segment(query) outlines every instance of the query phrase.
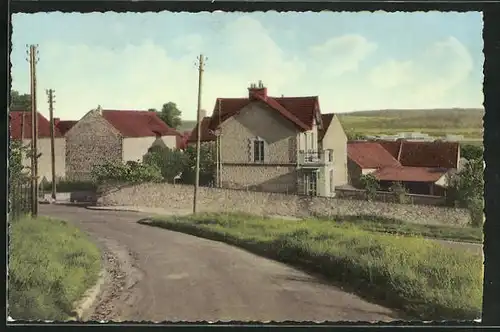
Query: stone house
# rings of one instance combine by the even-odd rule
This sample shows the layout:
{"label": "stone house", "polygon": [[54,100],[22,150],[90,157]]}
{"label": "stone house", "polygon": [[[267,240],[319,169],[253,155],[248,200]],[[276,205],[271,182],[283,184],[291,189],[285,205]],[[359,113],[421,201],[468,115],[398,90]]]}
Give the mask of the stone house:
{"label": "stone house", "polygon": [[[347,138],[337,116],[333,114],[321,114],[318,97],[274,97],[268,96],[266,87],[260,81],[258,85],[252,84],[247,98],[217,98],[212,117],[204,117],[201,122],[201,142],[215,142],[218,158],[219,186],[230,188],[244,188],[252,190],[324,196],[334,196],[334,187],[347,183],[347,155],[346,148]],[[197,139],[197,125],[192,132],[189,143],[194,143]]]}
{"label": "stone house", "polygon": [[460,158],[460,144],[455,142],[430,141],[432,142],[399,140],[397,141],[355,141],[347,143],[348,159],[348,171],[349,183],[355,187],[360,187],[360,175],[372,174],[379,180],[382,190],[388,190],[396,182],[402,183],[409,193],[425,195],[444,196],[446,192],[448,174],[454,172],[459,168]]}
{"label": "stone house", "polygon": [[181,140],[178,132],[168,126],[157,116],[156,112],[140,111],[102,110],[100,107],[89,112],[84,116],[66,132],[66,174],[68,179],[75,180],[89,180],[91,171],[94,166],[107,161],[142,161],[143,157],[152,146],[161,146],[176,149]]}
{"label": "stone house", "polygon": [[[38,133],[37,150],[41,155],[38,160],[38,167],[39,183],[44,178],[51,183],[52,179],[51,143],[50,138],[50,121],[38,112]],[[12,140],[22,140],[24,146],[31,143],[32,133],[32,122],[31,112],[21,111],[10,111],[10,136]],[[65,175],[65,140],[56,126],[54,132],[55,169],[56,178],[63,178]],[[23,160],[23,165],[27,167],[31,167],[31,160],[27,155]]]}

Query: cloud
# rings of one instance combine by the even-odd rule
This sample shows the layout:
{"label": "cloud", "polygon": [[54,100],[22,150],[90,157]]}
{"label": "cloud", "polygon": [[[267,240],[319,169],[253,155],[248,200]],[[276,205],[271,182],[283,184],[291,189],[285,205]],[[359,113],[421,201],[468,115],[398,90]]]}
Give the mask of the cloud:
{"label": "cloud", "polygon": [[310,51],[311,55],[317,60],[321,60],[326,62],[326,71],[329,75],[338,76],[351,71],[357,71],[359,68],[359,64],[377,49],[377,44],[369,41],[364,37],[360,35],[351,34],[329,39],[321,45],[311,46]]}
{"label": "cloud", "polygon": [[383,90],[387,93],[391,90],[401,95],[403,92],[406,98],[414,102],[418,102],[424,100],[431,101],[438,101],[444,97],[455,88],[467,80],[474,68],[474,62],[472,56],[464,45],[454,37],[449,38],[434,43],[412,59],[406,60],[399,60],[389,59],[375,67],[369,72],[369,80],[372,86],[377,89]]}
{"label": "cloud", "polygon": [[[217,97],[241,97],[246,95],[250,83],[262,80],[272,95],[319,95],[323,112],[396,107],[430,107],[448,102],[450,91],[460,94],[458,86],[468,79],[474,64],[468,51],[456,38],[450,38],[431,45],[419,55],[406,59],[386,58],[375,67],[364,68],[373,61],[372,56],[383,57],[383,50],[374,42],[361,35],[349,34],[320,41],[301,52],[287,52],[258,20],[248,16],[241,16],[227,21],[215,34],[187,33],[163,44],[153,39],[136,39],[121,47],[108,47],[78,42],[65,42],[55,39],[39,42],[43,58],[38,67],[38,107],[46,115],[47,105],[43,89],[54,88],[57,96],[56,115],[63,118],[77,119],[96,106],[118,109],[137,109],[160,108],[163,103],[173,101],[178,105],[186,119],[195,119],[197,103],[198,76],[195,61],[202,49],[208,57],[203,77],[202,106],[210,112]],[[23,56],[13,59],[13,88],[24,92],[29,90],[27,66]]]}

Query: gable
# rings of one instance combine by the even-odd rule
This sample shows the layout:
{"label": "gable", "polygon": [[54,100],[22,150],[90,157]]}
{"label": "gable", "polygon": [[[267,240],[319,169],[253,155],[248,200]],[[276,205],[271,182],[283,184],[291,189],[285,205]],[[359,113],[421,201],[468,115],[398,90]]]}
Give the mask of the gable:
{"label": "gable", "polygon": [[77,135],[82,132],[87,133],[98,132],[104,130],[111,131],[114,135],[121,136],[120,132],[115,128],[107,121],[103,118],[98,110],[91,110],[86,114],[74,125],[66,132],[65,136],[70,137],[74,135]]}

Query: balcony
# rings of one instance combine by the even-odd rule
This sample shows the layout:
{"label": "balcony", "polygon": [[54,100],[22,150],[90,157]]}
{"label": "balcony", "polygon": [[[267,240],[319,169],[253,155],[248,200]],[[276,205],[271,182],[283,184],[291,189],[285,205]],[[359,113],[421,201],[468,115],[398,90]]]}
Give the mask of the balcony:
{"label": "balcony", "polygon": [[305,168],[316,168],[328,165],[333,163],[333,150],[324,150],[320,151],[310,150],[300,150],[298,154],[298,166]]}

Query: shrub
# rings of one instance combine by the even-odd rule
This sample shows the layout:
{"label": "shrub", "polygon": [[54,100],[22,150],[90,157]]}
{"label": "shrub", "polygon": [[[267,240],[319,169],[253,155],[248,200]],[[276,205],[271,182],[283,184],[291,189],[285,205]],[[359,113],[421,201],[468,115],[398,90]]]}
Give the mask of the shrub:
{"label": "shrub", "polygon": [[99,184],[128,183],[126,184],[148,182],[158,182],[162,180],[161,171],[157,166],[138,162],[129,161],[125,163],[119,162],[107,162],[101,165],[94,166],[91,171],[91,175],[94,183]]}
{"label": "shrub", "polygon": [[401,182],[396,182],[390,187],[390,191],[394,194],[395,200],[398,203],[403,204],[407,204],[411,203],[411,200],[409,196],[408,197],[408,192],[404,186]]}
{"label": "shrub", "polygon": [[365,174],[367,175],[362,175],[360,178],[360,183],[366,193],[366,199],[370,201],[374,199],[377,193],[377,192],[380,188],[380,184],[377,178],[371,174]]}
{"label": "shrub", "polygon": [[[63,192],[84,191],[95,191],[97,186],[95,182],[91,181],[76,181],[60,179],[60,180],[56,182],[56,188],[57,192]],[[41,184],[40,188],[42,191],[49,192],[52,190],[52,182],[46,182]]]}
{"label": "shrub", "polygon": [[144,157],[143,159],[145,164],[155,167],[159,169],[164,180],[171,183],[174,182],[175,177],[181,174],[186,167],[188,163],[187,159],[188,157],[183,151],[170,149],[167,147],[152,147]]}

